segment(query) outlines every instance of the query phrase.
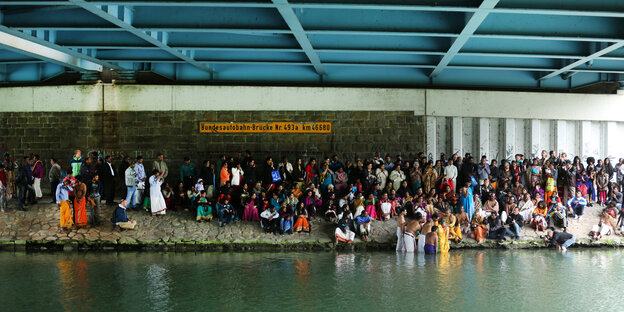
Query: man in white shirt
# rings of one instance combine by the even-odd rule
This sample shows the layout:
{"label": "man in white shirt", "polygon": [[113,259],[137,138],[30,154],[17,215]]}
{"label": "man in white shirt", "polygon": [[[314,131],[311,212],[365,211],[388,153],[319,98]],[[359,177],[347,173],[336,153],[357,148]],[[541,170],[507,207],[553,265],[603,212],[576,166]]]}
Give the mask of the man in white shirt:
{"label": "man in white shirt", "polygon": [[457,186],[456,182],[457,174],[458,176],[457,168],[454,164],[454,160],[453,159],[449,159],[448,164],[444,169],[444,175],[448,177],[453,181],[453,185]]}
{"label": "man in white shirt", "polygon": [[143,158],[142,156],[138,156],[135,165],[135,170],[138,179],[136,195],[136,200],[135,198],[137,205],[138,205],[142,204],[145,187],[146,179],[146,174],[145,169],[143,163]]}
{"label": "man in white shirt", "polygon": [[279,214],[273,205],[269,209],[265,209],[260,215],[261,219],[261,224],[264,229],[266,233],[271,233],[276,234],[278,230],[280,222],[279,218]]}
{"label": "man in white shirt", "polygon": [[389,174],[387,170],[385,170],[385,164],[383,163],[382,162],[379,168],[377,168],[376,173],[377,181],[380,185],[380,188],[383,189],[385,188],[387,180]]}

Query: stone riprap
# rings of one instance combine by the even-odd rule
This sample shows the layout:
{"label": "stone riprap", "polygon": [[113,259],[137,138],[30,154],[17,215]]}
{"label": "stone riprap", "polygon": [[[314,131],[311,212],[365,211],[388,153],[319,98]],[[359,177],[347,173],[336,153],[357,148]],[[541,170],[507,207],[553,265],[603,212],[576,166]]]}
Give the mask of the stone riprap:
{"label": "stone riprap", "polygon": [[[372,233],[367,243],[357,239],[354,244],[334,244],[334,235],[335,226],[317,217],[311,221],[312,233],[300,233],[280,235],[265,234],[256,222],[235,222],[223,227],[218,227],[218,222],[197,223],[188,211],[170,211],[167,215],[154,217],[144,211],[128,211],[129,218],[136,220],[138,225],[135,230],[117,231],[109,220],[114,206],[103,207],[101,215],[104,221],[102,225],[95,227],[88,226],[78,229],[74,227],[70,232],[62,232],[59,227],[59,210],[56,204],[39,204],[28,206],[29,210],[24,212],[16,211],[14,200],[6,213],[0,214],[0,246],[5,250],[33,249],[64,250],[82,249],[101,250],[154,250],[177,251],[218,250],[319,250],[344,249],[363,250],[394,249],[396,242],[396,219],[386,222],[374,221],[372,225]],[[587,209],[583,221],[570,220],[569,231],[577,237],[576,247],[583,246],[593,247],[602,246],[624,246],[620,236],[611,235],[599,241],[591,241],[586,237],[592,224],[597,224],[600,207],[596,206]],[[520,240],[508,240],[504,242],[488,240],[478,245],[473,239],[465,238],[460,244],[451,244],[452,248],[535,248],[548,246],[538,237],[545,232],[537,232],[525,225]]]}

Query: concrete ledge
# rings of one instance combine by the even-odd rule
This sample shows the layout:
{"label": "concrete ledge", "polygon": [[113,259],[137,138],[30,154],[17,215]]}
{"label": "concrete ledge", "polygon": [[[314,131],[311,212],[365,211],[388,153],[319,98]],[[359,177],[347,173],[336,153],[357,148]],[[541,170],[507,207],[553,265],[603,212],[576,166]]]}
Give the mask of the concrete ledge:
{"label": "concrete ledge", "polygon": [[[396,245],[392,243],[371,241],[367,242],[360,241],[350,244],[340,243],[336,244],[330,241],[292,241],[286,242],[252,241],[237,242],[227,241],[193,241],[189,240],[172,242],[158,241],[132,241],[121,239],[112,241],[64,240],[51,241],[45,240],[28,240],[0,241],[0,251],[17,251],[21,250],[36,251],[72,251],[76,250],[113,251],[159,251],[182,252],[209,251],[329,251],[333,250],[344,251],[367,251],[394,250]],[[487,240],[480,244],[472,241],[467,241],[456,244],[451,244],[451,249],[535,249],[552,247],[542,240],[532,239],[525,240],[509,240],[502,242]],[[578,239],[572,248],[624,248],[624,242],[612,240],[595,241],[585,238]]]}

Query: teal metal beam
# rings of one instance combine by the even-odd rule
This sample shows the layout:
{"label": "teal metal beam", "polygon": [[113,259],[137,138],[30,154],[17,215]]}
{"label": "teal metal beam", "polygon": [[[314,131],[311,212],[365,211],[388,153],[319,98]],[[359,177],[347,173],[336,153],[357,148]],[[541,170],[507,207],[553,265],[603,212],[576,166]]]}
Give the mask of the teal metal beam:
{"label": "teal metal beam", "polygon": [[600,57],[601,56],[616,50],[624,46],[624,40],[617,43],[615,43],[607,47],[589,55],[578,60],[570,64],[548,74],[538,79],[539,80],[545,80],[567,72],[572,70],[581,65],[591,61]]}
{"label": "teal metal beam", "polygon": [[0,24],[0,43],[3,48],[22,54],[49,62],[81,71],[102,71],[104,67],[116,69],[116,65],[99,60],[94,57],[69,49],[37,37],[32,36],[4,26]]}
{"label": "teal metal beam", "polygon": [[326,74],[319,57],[312,46],[300,22],[287,0],[272,0],[272,1],[288,26],[292,32],[295,38],[312,64],[318,74],[322,76]]}
{"label": "teal metal beam", "polygon": [[479,10],[473,13],[458,37],[453,42],[451,46],[430,75],[431,79],[437,77],[451,61],[473,34],[489,14],[489,10],[495,7],[499,0],[484,0],[479,7]]}
{"label": "teal metal beam", "polygon": [[[447,12],[475,12],[480,9],[476,7],[456,6],[439,6],[417,5],[387,4],[368,4],[346,3],[324,3],[304,2],[302,3],[290,3],[291,8],[318,9],[355,10],[380,10],[403,11],[424,11]],[[95,5],[115,5],[138,6],[194,7],[221,7],[244,8],[275,8],[274,4],[261,2],[230,2],[218,1],[214,2],[180,1],[90,1]],[[494,8],[486,10],[490,13],[511,14],[559,15],[568,16],[587,16],[600,17],[623,18],[624,12],[618,11],[606,11],[601,8],[597,10],[592,10],[582,9],[578,10],[556,9],[526,8]],[[66,1],[2,1],[2,5],[45,6],[70,6],[74,4]]]}
{"label": "teal metal beam", "polygon": [[128,7],[123,7],[123,20],[118,17],[117,14],[120,7],[108,5],[107,11],[102,10],[102,8],[83,0],[70,0],[70,2],[101,18],[142,39],[177,57],[190,64],[202,70],[212,74],[214,72],[210,68],[196,61],[187,54],[172,48],[166,44],[167,34],[166,32],[148,32],[135,28],[132,24],[132,10]]}

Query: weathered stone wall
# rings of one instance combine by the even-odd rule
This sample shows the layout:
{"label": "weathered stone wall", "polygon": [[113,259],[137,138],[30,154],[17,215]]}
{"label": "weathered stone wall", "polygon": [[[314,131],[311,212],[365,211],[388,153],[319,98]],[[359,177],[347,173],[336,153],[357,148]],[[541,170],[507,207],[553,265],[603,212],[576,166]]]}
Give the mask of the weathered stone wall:
{"label": "weathered stone wall", "polygon": [[[250,150],[256,159],[261,160],[268,155],[279,158],[285,155],[292,159],[297,156],[314,157],[331,156],[334,152],[344,159],[351,159],[355,156],[370,157],[375,150],[394,155],[400,154],[408,156],[424,150],[425,132],[424,118],[409,111],[392,112],[378,111],[351,112],[315,111],[170,111],[166,112],[140,111],[108,111],[104,112],[92,112],[0,113],[0,141],[8,145],[15,156],[22,156],[27,153],[39,154],[42,158],[57,157],[63,165],[68,163],[74,149],[82,149],[83,153],[95,150],[112,155],[117,162],[126,154],[132,157],[143,155],[149,165],[158,152],[164,152],[172,172],[177,172],[183,157],[188,156],[198,165],[203,159],[216,160],[221,153],[229,154]],[[331,134],[205,134],[199,132],[199,121],[239,122],[260,121],[331,121],[333,130]]]}

